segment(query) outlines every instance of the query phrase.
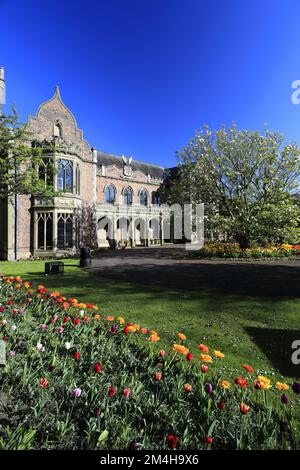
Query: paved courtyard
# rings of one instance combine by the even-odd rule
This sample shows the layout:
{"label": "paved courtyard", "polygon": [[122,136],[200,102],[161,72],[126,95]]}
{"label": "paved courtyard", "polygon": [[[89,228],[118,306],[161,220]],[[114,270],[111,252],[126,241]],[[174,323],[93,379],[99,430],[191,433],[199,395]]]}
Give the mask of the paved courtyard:
{"label": "paved courtyard", "polygon": [[116,278],[157,288],[176,290],[201,290],[219,293],[239,295],[283,297],[299,297],[300,291],[300,259],[291,260],[261,261],[200,260],[196,259],[185,259],[186,253],[183,246],[175,245],[170,246],[128,249],[117,251],[105,251],[94,257],[92,267],[88,269],[101,277]]}

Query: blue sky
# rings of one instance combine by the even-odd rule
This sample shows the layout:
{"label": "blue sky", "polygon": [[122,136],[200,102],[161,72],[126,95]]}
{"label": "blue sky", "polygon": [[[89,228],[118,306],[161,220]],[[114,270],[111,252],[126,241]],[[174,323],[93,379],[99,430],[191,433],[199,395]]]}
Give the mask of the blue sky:
{"label": "blue sky", "polygon": [[300,145],[300,106],[291,103],[291,83],[300,78],[300,0],[99,0],[73,1],[0,0],[1,37],[0,44],[0,65],[5,65],[7,86],[7,103],[15,103],[22,120],[35,113],[39,104],[52,96],[56,83],[60,86],[61,95],[65,103],[73,112],[89,143],[99,149],[170,167],[176,163],[175,151],[182,148],[193,135],[195,130],[207,123],[212,129],[234,122],[241,128],[263,129],[266,122],[271,130],[282,131],[289,141],[296,140]]}

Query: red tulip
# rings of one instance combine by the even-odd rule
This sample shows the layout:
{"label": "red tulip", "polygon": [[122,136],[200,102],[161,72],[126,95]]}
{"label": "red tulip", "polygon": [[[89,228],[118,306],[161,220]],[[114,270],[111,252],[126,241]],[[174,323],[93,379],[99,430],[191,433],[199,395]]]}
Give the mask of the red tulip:
{"label": "red tulip", "polygon": [[111,399],[114,395],[115,395],[116,391],[115,387],[111,386],[110,385],[108,394]]}
{"label": "red tulip", "polygon": [[166,437],[166,442],[168,446],[169,449],[176,449],[179,444],[179,439],[176,435],[172,434],[168,434],[167,439]]}
{"label": "red tulip", "polygon": [[74,354],[74,358],[75,360],[79,360],[80,358],[80,354],[77,350]]}
{"label": "red tulip", "polygon": [[94,369],[97,374],[99,374],[102,370],[102,365],[98,363],[97,362],[94,366]]}
{"label": "red tulip", "polygon": [[212,444],[213,443],[215,439],[213,437],[208,436],[205,440],[207,444]]}
{"label": "red tulip", "polygon": [[240,406],[240,410],[242,414],[247,414],[250,410],[249,406],[245,405],[247,404],[241,403]]}

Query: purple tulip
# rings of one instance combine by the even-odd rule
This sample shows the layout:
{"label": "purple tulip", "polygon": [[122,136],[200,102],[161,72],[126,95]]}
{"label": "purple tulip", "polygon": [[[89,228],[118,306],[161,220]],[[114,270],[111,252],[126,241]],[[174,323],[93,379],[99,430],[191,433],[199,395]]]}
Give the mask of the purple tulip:
{"label": "purple tulip", "polygon": [[282,433],[286,433],[290,431],[289,425],[288,422],[284,421],[280,421],[280,430]]}
{"label": "purple tulip", "polygon": [[98,418],[99,417],[101,413],[101,409],[98,407],[97,407],[94,412],[96,417]]}
{"label": "purple tulip", "polygon": [[208,383],[206,384],[205,385],[205,389],[208,394],[211,394],[213,392],[213,388],[212,384]]}
{"label": "purple tulip", "polygon": [[80,388],[75,388],[72,393],[73,397],[78,398],[81,396],[81,392],[82,392]]}
{"label": "purple tulip", "polygon": [[111,328],[110,332],[112,333],[116,333],[118,329],[118,326],[117,325],[113,325]]}
{"label": "purple tulip", "polygon": [[23,315],[24,314],[24,310],[22,309],[20,309],[19,312],[19,314]]}
{"label": "purple tulip", "polygon": [[284,394],[281,396],[281,401],[282,403],[287,405],[289,403],[289,399],[288,395]]}
{"label": "purple tulip", "polygon": [[16,356],[16,352],[11,350],[10,352],[9,350],[9,357],[13,357],[12,358]]}
{"label": "purple tulip", "polygon": [[295,382],[293,385],[293,387],[292,387],[295,394],[299,395],[300,393],[300,383]]}

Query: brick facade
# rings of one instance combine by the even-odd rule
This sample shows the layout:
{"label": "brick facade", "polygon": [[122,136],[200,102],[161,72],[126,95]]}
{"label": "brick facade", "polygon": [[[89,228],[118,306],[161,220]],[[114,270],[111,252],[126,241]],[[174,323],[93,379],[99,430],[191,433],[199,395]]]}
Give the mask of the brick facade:
{"label": "brick facade", "polygon": [[[58,87],[56,88],[54,96],[40,106],[35,116],[29,116],[27,125],[31,136],[29,145],[38,145],[44,148],[44,157],[50,158],[60,169],[57,175],[54,175],[54,189],[62,192],[47,203],[30,196],[20,195],[1,205],[0,210],[1,223],[0,238],[0,258],[9,259],[27,258],[31,256],[59,256],[63,254],[76,252],[84,241],[79,226],[85,209],[91,214],[90,221],[95,227],[94,245],[109,246],[107,226],[100,225],[106,216],[113,227],[114,246],[123,240],[123,233],[120,228],[119,219],[127,218],[129,223],[133,223],[133,233],[131,245],[164,242],[161,230],[155,232],[150,229],[151,219],[156,218],[160,225],[161,215],[153,203],[153,197],[163,182],[164,168],[123,157],[104,153],[91,148],[83,137],[83,132],[78,128],[74,116],[62,101]],[[123,207],[124,200],[123,195],[125,188],[129,188],[132,193],[132,200],[129,207]],[[114,204],[108,204],[106,191],[108,186],[115,192]],[[146,235],[141,236],[140,217],[144,217],[146,228]],[[140,195],[142,190],[147,191],[147,205],[141,204]],[[94,233],[92,228],[84,231]]]}

